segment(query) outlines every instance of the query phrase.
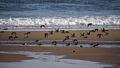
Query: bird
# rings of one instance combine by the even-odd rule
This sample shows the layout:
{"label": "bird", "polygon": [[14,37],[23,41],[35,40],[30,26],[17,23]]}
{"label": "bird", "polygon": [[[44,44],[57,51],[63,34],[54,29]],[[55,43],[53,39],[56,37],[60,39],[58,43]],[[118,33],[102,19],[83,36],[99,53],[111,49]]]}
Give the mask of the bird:
{"label": "bird", "polygon": [[81,36],[85,36],[85,33],[81,33],[80,32]]}
{"label": "bird", "polygon": [[53,41],[52,43],[53,45],[57,45],[57,41]]}
{"label": "bird", "polygon": [[56,31],[54,32],[59,32],[59,28],[54,30]]}
{"label": "bird", "polygon": [[64,35],[65,31],[66,30],[60,30],[62,34],[63,33]]}
{"label": "bird", "polygon": [[93,47],[96,47],[100,44],[94,44]]}
{"label": "bird", "polygon": [[74,53],[77,51],[73,50],[73,54]]}
{"label": "bird", "polygon": [[73,33],[72,32],[71,37],[75,37],[75,33]]}
{"label": "bird", "polygon": [[35,40],[35,42],[39,42],[39,40]]}
{"label": "bird", "polygon": [[48,33],[44,33],[44,37],[47,38],[48,37]]}
{"label": "bird", "polygon": [[97,34],[97,37],[101,38],[103,35],[104,34],[99,34],[101,33]]}
{"label": "bird", "polygon": [[81,48],[84,46],[80,45]]}
{"label": "bird", "polygon": [[45,25],[40,25],[40,28],[45,27]]}
{"label": "bird", "polygon": [[91,24],[93,23],[88,23],[87,25],[88,27],[93,25]]}
{"label": "bird", "polygon": [[9,40],[14,38],[12,37],[14,36],[9,36],[8,40],[9,38]]}
{"label": "bird", "polygon": [[53,35],[53,31],[50,31],[49,34],[52,35]]}
{"label": "bird", "polygon": [[99,30],[100,29],[96,29],[94,30],[95,32]]}
{"label": "bird", "polygon": [[91,32],[90,31],[86,33],[86,35],[90,35]]}
{"label": "bird", "polygon": [[77,39],[73,39],[73,43],[77,42],[78,40]]}
{"label": "bird", "polygon": [[63,39],[63,42],[69,39],[69,36],[68,35],[64,37],[66,38]]}
{"label": "bird", "polygon": [[104,28],[102,28],[101,31],[104,32],[109,31]]}
{"label": "bird", "polygon": [[70,43],[66,43],[66,46],[70,46]]}
{"label": "bird", "polygon": [[11,35],[16,35],[16,32],[12,32]]}
{"label": "bird", "polygon": [[69,33],[69,31],[65,31],[65,33]]}

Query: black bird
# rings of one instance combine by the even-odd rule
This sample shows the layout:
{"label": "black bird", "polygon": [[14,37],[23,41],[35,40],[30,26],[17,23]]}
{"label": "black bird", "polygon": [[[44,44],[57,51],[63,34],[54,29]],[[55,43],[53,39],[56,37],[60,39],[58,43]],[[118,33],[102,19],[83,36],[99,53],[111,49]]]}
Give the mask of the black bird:
{"label": "black bird", "polygon": [[69,36],[68,35],[64,37],[66,38],[63,39],[63,42],[69,39]]}
{"label": "black bird", "polygon": [[41,28],[46,26],[44,25],[40,25]]}
{"label": "black bird", "polygon": [[11,35],[16,35],[16,32],[12,32]]}
{"label": "black bird", "polygon": [[74,39],[73,42],[74,43],[78,41],[77,39]]}
{"label": "black bird", "polygon": [[9,36],[8,40],[9,38],[9,40],[14,38],[12,37],[14,36]]}
{"label": "black bird", "polygon": [[73,53],[75,53],[75,50],[73,50]]}
{"label": "black bird", "polygon": [[93,25],[91,24],[93,23],[88,23],[87,25],[88,27]]}
{"label": "black bird", "polygon": [[84,38],[89,38],[86,36],[84,36]]}
{"label": "black bird", "polygon": [[80,45],[81,48],[84,46]]}
{"label": "black bird", "polygon": [[94,44],[93,47],[96,47],[100,44]]}
{"label": "black bird", "polygon": [[53,35],[53,31],[50,31],[49,34],[52,35]]}
{"label": "black bird", "polygon": [[81,33],[80,32],[81,36],[85,36],[85,33]]}
{"label": "black bird", "polygon": [[65,30],[61,30],[61,33],[65,33]]}
{"label": "black bird", "polygon": [[54,30],[56,31],[54,32],[59,32],[59,28]]}
{"label": "black bird", "polygon": [[95,30],[90,30],[90,32],[95,32]]}
{"label": "black bird", "polygon": [[85,34],[90,35],[91,32],[90,31]]}
{"label": "black bird", "polygon": [[39,40],[35,40],[35,42],[39,42]]}
{"label": "black bird", "polygon": [[97,34],[97,37],[101,38],[103,35],[104,34]]}
{"label": "black bird", "polygon": [[47,38],[48,37],[48,33],[44,33],[44,37]]}
{"label": "black bird", "polygon": [[69,33],[69,31],[65,31],[65,33]]}
{"label": "black bird", "polygon": [[93,31],[98,31],[100,29],[96,29]]}
{"label": "black bird", "polygon": [[53,45],[57,45],[57,41],[53,41],[52,43]]}
{"label": "black bird", "polygon": [[78,45],[79,42],[77,40],[74,44],[74,45]]}
{"label": "black bird", "polygon": [[73,33],[72,32],[71,37],[75,37],[75,33]]}
{"label": "black bird", "polygon": [[100,31],[104,32],[109,31],[104,28]]}
{"label": "black bird", "polygon": [[66,46],[70,46],[70,43],[66,43]]}

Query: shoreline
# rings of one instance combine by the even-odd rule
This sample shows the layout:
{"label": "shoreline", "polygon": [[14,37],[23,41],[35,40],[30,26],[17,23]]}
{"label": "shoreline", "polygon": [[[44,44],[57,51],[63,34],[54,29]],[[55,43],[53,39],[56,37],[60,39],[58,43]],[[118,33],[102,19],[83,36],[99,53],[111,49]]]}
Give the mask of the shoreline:
{"label": "shoreline", "polygon": [[[37,46],[30,46],[32,47],[26,46],[0,46],[0,51],[26,51],[41,52],[53,52],[49,54],[59,55],[63,55],[67,56],[63,58],[68,59],[76,59],[92,61],[104,63],[111,64],[120,65],[120,60],[119,62],[120,58],[120,54],[119,56],[120,50],[119,50],[120,48],[85,48],[71,47],[51,47]],[[75,50],[75,51],[73,54],[73,50]]]}

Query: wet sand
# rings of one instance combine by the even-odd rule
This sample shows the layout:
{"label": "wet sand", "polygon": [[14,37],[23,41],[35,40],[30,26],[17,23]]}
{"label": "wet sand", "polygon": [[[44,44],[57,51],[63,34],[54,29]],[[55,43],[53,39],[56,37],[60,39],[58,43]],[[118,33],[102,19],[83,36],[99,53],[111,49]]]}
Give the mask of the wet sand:
{"label": "wet sand", "polygon": [[24,55],[16,54],[8,54],[0,53],[0,62],[19,62],[23,60],[25,60],[34,59],[32,57],[28,57]]}
{"label": "wet sand", "polygon": [[[87,60],[92,61],[105,63],[110,64],[115,64],[120,65],[120,60],[119,62],[120,58],[120,50],[119,50],[120,48],[87,48],[71,47],[52,47],[36,46],[0,46],[0,51],[28,51],[43,52],[53,52],[50,54],[59,55],[65,55],[67,56],[63,58],[68,59],[74,59]],[[8,57],[8,55],[3,54],[0,54],[1,55],[5,57],[3,60],[1,56],[0,59],[0,61],[8,61],[6,60],[13,61],[17,61],[19,60],[30,59],[25,57],[26,56],[16,55],[11,55],[13,54],[9,55],[10,56],[12,57]],[[15,57],[15,59],[12,59],[10,58]],[[76,52],[73,52],[74,51]]]}

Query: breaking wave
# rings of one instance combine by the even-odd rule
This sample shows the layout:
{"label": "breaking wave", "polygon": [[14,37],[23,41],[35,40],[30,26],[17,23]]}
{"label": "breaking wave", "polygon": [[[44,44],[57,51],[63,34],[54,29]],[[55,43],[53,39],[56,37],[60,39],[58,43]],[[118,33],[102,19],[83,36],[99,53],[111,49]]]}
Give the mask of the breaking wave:
{"label": "breaking wave", "polygon": [[37,25],[44,25],[42,24],[51,25],[82,25],[80,24],[84,25],[90,23],[94,24],[95,25],[120,25],[120,16],[85,16],[83,17],[77,17],[79,18],[73,17],[65,17],[67,18],[63,17],[49,17],[35,18],[10,18],[0,19],[0,25],[17,25],[17,26],[21,25],[25,26],[26,25],[34,25],[32,26]]}

